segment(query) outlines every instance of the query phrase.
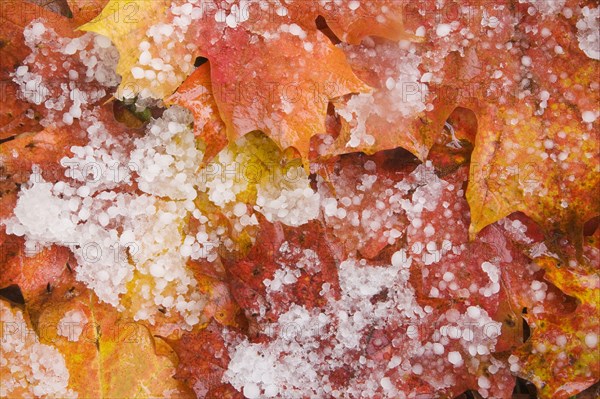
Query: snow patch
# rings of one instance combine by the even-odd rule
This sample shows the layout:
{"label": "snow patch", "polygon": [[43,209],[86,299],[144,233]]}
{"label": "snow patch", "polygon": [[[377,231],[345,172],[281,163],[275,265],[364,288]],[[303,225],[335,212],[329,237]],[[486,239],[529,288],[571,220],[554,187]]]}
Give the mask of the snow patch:
{"label": "snow patch", "polygon": [[576,23],[579,47],[588,57],[596,60],[600,60],[600,8],[590,8],[586,6],[581,10],[582,14],[581,18]]}

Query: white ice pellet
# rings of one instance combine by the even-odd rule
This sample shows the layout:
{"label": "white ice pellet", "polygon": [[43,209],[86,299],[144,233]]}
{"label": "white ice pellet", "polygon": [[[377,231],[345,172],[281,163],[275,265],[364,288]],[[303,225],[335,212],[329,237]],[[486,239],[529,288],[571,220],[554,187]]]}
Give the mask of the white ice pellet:
{"label": "white ice pellet", "polygon": [[289,26],[289,33],[293,35],[297,36],[301,38],[305,38],[306,36],[306,34],[302,28],[298,25],[294,23]]}
{"label": "white ice pellet", "polygon": [[487,389],[491,388],[491,384],[490,380],[486,377],[482,375],[478,379],[478,386],[483,389]]}
{"label": "white ice pellet", "polygon": [[214,17],[216,22],[220,22],[221,23],[226,21],[227,15],[226,11],[222,9],[219,9],[215,14],[215,16]]}
{"label": "white ice pellet", "polygon": [[590,348],[594,348],[597,346],[598,342],[598,335],[595,333],[588,333],[585,337],[585,344]]}
{"label": "white ice pellet", "polygon": [[389,391],[393,389],[394,386],[390,378],[386,377],[385,377],[380,380],[380,383],[382,387],[385,391]]}
{"label": "white ice pellet", "polygon": [[445,24],[441,23],[443,24],[438,24],[436,28],[436,35],[439,37],[444,37],[451,33],[451,28],[450,24]]}
{"label": "white ice pellet", "polygon": [[132,76],[136,79],[141,79],[145,77],[145,73],[143,69],[139,67],[133,67],[131,70]]}
{"label": "white ice pellet", "polygon": [[387,89],[390,90],[394,89],[396,87],[396,83],[393,77],[388,77],[385,83]]}
{"label": "white ice pellet", "polygon": [[34,23],[31,27],[31,33],[36,36],[39,36],[45,33],[46,31],[46,29],[42,22],[36,22],[38,23]]}
{"label": "white ice pellet", "polygon": [[354,0],[353,0],[348,3],[348,5],[349,9],[353,11],[358,9],[360,6],[360,1]]}
{"label": "white ice pellet", "polygon": [[396,267],[409,268],[412,262],[412,258],[408,257],[405,249],[401,249],[393,254],[391,260],[392,266]]}
{"label": "white ice pellet", "polygon": [[90,192],[90,187],[86,185],[82,186],[77,189],[77,195],[83,198],[89,196]]}
{"label": "white ice pellet", "polygon": [[191,15],[193,10],[193,5],[189,3],[186,3],[181,6],[181,14],[184,15]]}
{"label": "white ice pellet", "polygon": [[592,111],[584,111],[582,114],[582,118],[585,123],[592,123],[596,121],[597,117],[598,117],[596,113]]}
{"label": "white ice pellet", "polygon": [[246,204],[240,202],[235,205],[233,210],[234,214],[236,217],[240,217],[247,213],[247,208]]}
{"label": "white ice pellet", "polygon": [[165,268],[160,264],[156,263],[152,263],[149,270],[151,275],[155,277],[164,277],[164,276],[166,272]]}
{"label": "white ice pellet", "polygon": [[19,66],[16,70],[16,75],[19,76],[24,76],[28,71],[28,66]]}
{"label": "white ice pellet", "polygon": [[435,233],[435,229],[431,224],[427,224],[427,225],[424,230],[425,235],[426,237],[430,237],[434,235]]}
{"label": "white ice pellet", "polygon": [[469,306],[467,309],[467,313],[470,318],[474,320],[475,320],[479,319],[481,315],[481,311],[479,307],[475,306]]}
{"label": "white ice pellet", "polygon": [[254,399],[259,398],[260,394],[260,389],[257,384],[249,383],[244,386],[243,391],[244,396],[248,399]]}
{"label": "white ice pellet", "polygon": [[462,354],[461,356],[460,352],[454,351],[450,351],[448,355],[448,361],[455,366],[458,366],[462,364]]}
{"label": "white ice pellet", "polygon": [[140,55],[139,59],[139,63],[142,65],[148,65],[152,59],[152,56],[150,52],[148,51],[143,51]]}
{"label": "white ice pellet", "polygon": [[432,82],[431,81],[433,77],[433,74],[431,72],[427,72],[423,74],[421,78],[421,82],[426,83]]}
{"label": "white ice pellet", "polygon": [[225,19],[225,21],[228,27],[232,28],[232,29],[237,27],[237,23],[236,16],[232,14],[229,14]]}

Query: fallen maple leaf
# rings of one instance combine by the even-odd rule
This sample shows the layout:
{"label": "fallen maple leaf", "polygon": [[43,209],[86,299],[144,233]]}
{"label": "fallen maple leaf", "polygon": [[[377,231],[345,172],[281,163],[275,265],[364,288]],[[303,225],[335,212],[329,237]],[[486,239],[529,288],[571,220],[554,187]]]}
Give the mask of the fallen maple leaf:
{"label": "fallen maple leaf", "polygon": [[159,397],[188,398],[192,397],[187,389],[173,378],[177,359],[173,355],[157,354],[157,344],[146,328],[142,325],[126,319],[114,308],[107,304],[100,303],[93,293],[80,287],[80,295],[69,298],[57,298],[44,306],[40,316],[37,330],[43,342],[49,342],[63,354],[70,376],[69,386],[83,398],[148,398]]}
{"label": "fallen maple leaf", "polygon": [[596,383],[600,377],[600,355],[598,350],[600,299],[600,278],[598,274],[598,255],[596,251],[596,259],[587,260],[595,263],[577,267],[562,265],[554,258],[546,256],[537,260],[546,272],[547,279],[555,284],[564,292],[578,299],[579,303],[574,312],[564,315],[553,315],[545,319],[539,319],[535,316],[527,316],[527,320],[532,328],[532,335],[525,345],[518,349],[515,354],[518,358],[517,366],[518,374],[536,384],[540,398],[566,399]]}
{"label": "fallen maple leaf", "polygon": [[71,378],[70,371],[67,367],[64,356],[55,347],[39,342],[32,328],[28,315],[15,306],[0,298],[0,349],[0,375],[2,379],[0,386],[0,397],[51,397],[74,398],[78,397],[77,393],[68,388]]}

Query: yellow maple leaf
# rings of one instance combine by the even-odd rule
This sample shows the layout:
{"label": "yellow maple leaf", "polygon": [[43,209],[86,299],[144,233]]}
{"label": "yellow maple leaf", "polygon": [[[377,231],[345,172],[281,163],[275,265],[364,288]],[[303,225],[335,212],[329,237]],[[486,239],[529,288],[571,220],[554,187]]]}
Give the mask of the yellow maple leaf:
{"label": "yellow maple leaf", "polygon": [[[99,302],[92,292],[84,289],[79,296],[65,301],[54,301],[47,303],[40,316],[37,329],[43,342],[49,342],[62,353],[70,373],[69,387],[83,398],[146,398],[161,397],[184,398],[192,397],[187,389],[173,378],[176,365],[176,357],[169,352],[169,348],[156,341],[144,326],[129,319],[125,319],[121,313],[110,305]],[[158,349],[166,353],[157,353]]]}
{"label": "yellow maple leaf", "polygon": [[[145,51],[150,50],[150,42],[154,43],[149,36],[149,29],[163,21],[171,2],[167,0],[111,0],[97,17],[79,28],[83,30],[93,32],[109,37],[119,51],[120,57],[116,71],[123,78],[115,96],[130,98],[140,93],[148,97],[163,98],[172,93],[193,69],[193,60],[184,47],[178,46],[174,50],[166,47],[162,48],[156,45],[151,48],[157,52],[153,56],[156,60],[160,59],[161,66],[167,63],[171,70],[162,73],[151,68],[153,75],[144,74],[145,58],[139,59]],[[149,79],[141,79],[138,75],[139,71]],[[187,53],[190,62],[183,61]],[[148,64],[154,60],[151,55]]]}
{"label": "yellow maple leaf", "polygon": [[[470,234],[474,237],[483,227],[517,211],[522,211],[548,231],[557,230],[580,235],[585,222],[600,213],[600,202],[596,196],[600,187],[599,163],[600,159],[600,131],[597,117],[600,94],[597,84],[600,62],[586,56],[580,49],[569,44],[578,41],[573,29],[573,21],[559,19],[541,25],[555,41],[546,40],[545,35],[527,35],[530,47],[514,54],[506,54],[494,50],[478,49],[477,55],[480,63],[494,64],[501,58],[508,64],[500,71],[481,69],[478,73],[488,76],[484,82],[492,83],[489,98],[477,99],[473,107],[478,119],[478,131],[475,139],[467,197],[471,210]],[[553,50],[558,42],[569,51],[556,55]],[[524,34],[522,24],[511,35],[517,37]]]}
{"label": "yellow maple leaf", "polygon": [[567,294],[578,299],[579,303],[573,314],[559,315],[539,320],[533,315],[526,317],[532,329],[531,337],[514,353],[519,359],[518,374],[534,383],[538,389],[538,396],[543,399],[566,399],[596,383],[600,378],[600,353],[598,349],[600,302],[600,278],[597,273],[597,265],[586,265],[574,267],[560,264],[557,259],[550,257],[542,257],[536,262],[546,270],[546,278]]}
{"label": "yellow maple leaf", "polygon": [[482,228],[516,211],[522,211],[549,230],[557,228],[579,234],[586,221],[600,213],[600,204],[594,194],[600,189],[600,176],[593,166],[598,163],[599,146],[597,131],[586,132],[579,113],[566,103],[560,103],[549,106],[543,119],[534,115],[534,108],[524,103],[520,108],[487,106],[479,114],[479,131],[476,138],[471,167],[471,180],[466,194],[471,208],[471,235],[478,233]]}

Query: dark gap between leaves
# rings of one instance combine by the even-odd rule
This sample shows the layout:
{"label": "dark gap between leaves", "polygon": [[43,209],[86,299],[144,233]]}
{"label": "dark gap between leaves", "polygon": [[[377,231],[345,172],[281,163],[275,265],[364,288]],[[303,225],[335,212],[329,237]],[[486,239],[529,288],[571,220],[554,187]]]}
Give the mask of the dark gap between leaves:
{"label": "dark gap between leaves", "polygon": [[20,305],[24,305],[25,301],[21,291],[18,285],[14,284],[7,287],[0,289],[0,296],[12,302]]}
{"label": "dark gap between leaves", "polygon": [[209,61],[208,60],[208,59],[204,57],[197,57],[194,62],[194,67],[198,68],[199,67]]}
{"label": "dark gap between leaves", "polygon": [[[530,328],[528,324],[525,319],[525,318],[522,317],[523,329],[523,342],[527,341],[529,339],[531,332]],[[527,314],[527,308],[523,308],[522,314]]]}

